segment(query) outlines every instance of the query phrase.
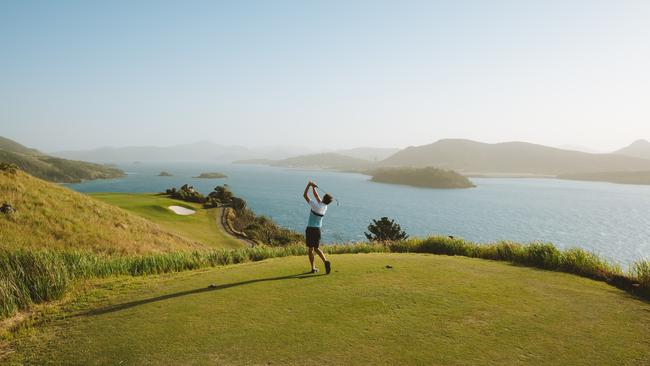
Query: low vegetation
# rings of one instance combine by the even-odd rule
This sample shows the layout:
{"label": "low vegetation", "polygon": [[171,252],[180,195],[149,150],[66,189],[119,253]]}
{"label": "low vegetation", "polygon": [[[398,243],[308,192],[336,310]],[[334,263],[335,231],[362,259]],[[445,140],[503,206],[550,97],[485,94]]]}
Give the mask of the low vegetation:
{"label": "low vegetation", "polygon": [[370,171],[368,174],[372,175],[371,181],[375,182],[395,184],[406,185],[417,187],[430,188],[447,189],[470,188],[475,186],[468,178],[453,171],[434,168],[433,167],[419,168],[412,168],[405,167],[401,168],[383,168]]}
{"label": "low vegetation", "polygon": [[[58,299],[68,290],[74,280],[119,275],[141,275],[167,273],[227,264],[262,260],[269,258],[306,254],[305,245],[290,245],[280,247],[262,246],[233,250],[217,250],[163,253],[144,255],[121,255],[113,256],[79,251],[55,250],[0,250],[0,311],[4,317],[35,303]],[[508,242],[500,242],[492,244],[478,244],[455,238],[439,237],[431,237],[424,239],[412,239],[382,244],[363,243],[344,245],[322,246],[325,252],[331,254],[385,252],[402,253],[422,253],[468,257],[510,262],[519,265],[569,273],[605,282],[641,297],[650,299],[650,261],[639,261],[628,274],[623,272],[620,267],[584,250],[576,248],[561,250],[548,243],[521,244]]]}
{"label": "low vegetation", "polygon": [[206,201],[206,197],[195,189],[194,187],[187,184],[185,184],[178,189],[174,187],[166,190],[164,194],[172,198],[184,201],[204,204]]}
{"label": "low vegetation", "polygon": [[265,216],[259,216],[245,206],[234,208],[234,216],[232,219],[232,225],[235,230],[244,233],[248,239],[250,239],[259,244],[263,244],[273,246],[285,246],[300,242],[304,242],[304,236],[292,230],[279,226],[271,219]]}
{"label": "low vegetation", "polygon": [[234,196],[228,185],[218,186],[211,192],[206,197],[197,191],[193,187],[186,184],[179,189],[173,188],[166,190],[165,194],[174,198],[190,202],[202,203],[207,208],[224,206],[233,208],[233,215],[227,218],[234,232],[243,233],[246,238],[260,244],[275,246],[285,246],[294,243],[304,241],[304,236],[286,228],[279,226],[271,219],[265,216],[259,216],[249,209],[244,199]]}

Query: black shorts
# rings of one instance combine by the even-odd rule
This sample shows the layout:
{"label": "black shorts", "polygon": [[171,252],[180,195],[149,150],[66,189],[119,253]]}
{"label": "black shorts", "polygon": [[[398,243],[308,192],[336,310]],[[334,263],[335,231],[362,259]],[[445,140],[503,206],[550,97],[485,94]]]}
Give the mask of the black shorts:
{"label": "black shorts", "polygon": [[306,245],[309,247],[318,248],[320,243],[321,236],[321,232],[320,228],[316,227],[307,227],[306,230]]}

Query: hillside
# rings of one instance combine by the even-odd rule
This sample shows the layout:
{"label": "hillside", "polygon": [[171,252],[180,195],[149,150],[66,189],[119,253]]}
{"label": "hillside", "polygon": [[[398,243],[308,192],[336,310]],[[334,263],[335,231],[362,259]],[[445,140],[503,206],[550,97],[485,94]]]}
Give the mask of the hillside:
{"label": "hillside", "polygon": [[117,147],[104,147],[90,150],[60,151],[51,154],[55,156],[70,159],[80,159],[100,163],[130,163],[135,161],[146,162],[219,162],[223,163],[238,160],[256,158],[261,156],[270,159],[281,159],[305,153],[305,149],[290,147],[272,147],[248,148],[241,146],[233,146],[216,144],[208,141],[201,141],[196,143],[167,146],[139,146]]}
{"label": "hillside", "polygon": [[374,164],[368,160],[356,158],[335,153],[321,153],[319,154],[304,155],[277,161],[271,163],[272,166],[297,168],[320,169],[351,170],[369,169]]}
{"label": "hillside", "polygon": [[0,248],[34,248],[81,249],[104,253],[136,253],[159,252],[203,248],[204,246],[164,230],[159,226],[116,207],[100,202],[89,197],[60,186],[33,177],[21,171],[12,174],[0,171],[0,203],[8,202],[17,210],[13,215],[0,214]]}
{"label": "hillside", "polygon": [[305,275],[305,257],[279,258],[253,263],[136,279],[110,279],[65,308],[54,320],[41,322],[42,326],[17,336],[14,353],[8,355],[16,364],[135,365],[188,364],[205,365],[351,365],[650,365],[650,305],[606,284],[567,274],[521,267],[499,262],[459,257],[415,254],[332,254],[333,274]]}
{"label": "hillside", "polygon": [[487,174],[493,173],[502,174],[521,174],[554,175],[612,171],[633,171],[650,170],[650,160],[612,154],[594,154],[565,150],[522,142],[511,142],[492,144],[456,139],[446,139],[427,145],[407,148],[380,162],[380,166],[406,166],[421,167],[432,166],[440,168],[454,170],[466,174],[478,173]]}
{"label": "hillside", "polygon": [[[286,166],[312,168],[320,168],[329,169],[352,170],[361,169],[368,165],[384,159],[401,150],[396,148],[383,148],[361,147],[324,153],[316,153],[294,156],[281,160],[275,160],[267,158],[262,158],[244,159],[233,161],[234,164],[269,165],[274,166]],[[334,166],[342,166],[346,168],[332,167]]]}
{"label": "hillside", "polygon": [[34,149],[31,149],[11,140],[0,137],[0,162],[4,162],[16,164],[22,170],[34,176],[47,180],[60,183],[71,183],[83,180],[104,179],[115,178],[125,176],[121,170],[101,165],[80,161],[67,160],[46,155]]}
{"label": "hillside", "polygon": [[353,157],[336,153],[319,153],[317,154],[302,155],[281,160],[261,159],[249,159],[237,160],[232,163],[237,164],[267,165],[271,166],[310,169],[328,169],[346,171],[359,171],[371,168],[374,164],[372,161]]}
{"label": "hillside", "polygon": [[616,154],[646,159],[650,159],[650,141],[645,140],[641,139],[636,141],[630,145],[614,152]]}
{"label": "hillside", "polygon": [[335,153],[355,158],[367,160],[373,162],[381,161],[385,159],[399,151],[401,149],[395,148],[382,148],[362,147],[358,147],[360,148],[355,148],[335,151]]}
{"label": "hillside", "polygon": [[376,182],[394,184],[406,185],[425,188],[450,189],[467,188],[476,187],[468,178],[453,171],[444,170],[430,167],[424,168],[413,168],[404,167],[400,168],[382,168],[368,172],[372,176],[371,181]]}
{"label": "hillside", "polygon": [[251,159],[246,159],[236,160],[232,162],[233,164],[252,165],[271,165],[276,162],[276,160],[261,158],[255,158]]}
{"label": "hillside", "polygon": [[39,156],[46,155],[37,150],[26,147],[10,139],[0,136],[0,151],[7,151],[29,156]]}

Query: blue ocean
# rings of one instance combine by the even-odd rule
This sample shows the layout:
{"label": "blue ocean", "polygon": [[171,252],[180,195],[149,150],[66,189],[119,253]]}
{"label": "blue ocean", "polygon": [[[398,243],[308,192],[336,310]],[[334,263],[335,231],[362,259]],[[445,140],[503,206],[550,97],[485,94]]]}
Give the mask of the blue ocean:
{"label": "blue ocean", "polygon": [[[323,240],[328,243],[341,243],[365,240],[364,232],[371,220],[386,216],[396,220],[410,236],[422,236],[434,234],[451,235],[479,242],[506,240],[522,242],[540,241],[553,243],[559,247],[582,247],[626,266],[636,260],[650,257],[650,186],[620,185],[607,183],[566,181],[553,179],[473,178],[476,188],[460,190],[427,189],[371,182],[366,175],[338,172],[301,170],[248,165],[214,165],[203,163],[144,163],[120,166],[129,175],[122,179],[90,181],[68,186],[81,192],[159,192],[188,183],[207,195],[216,185],[228,184],[236,195],[242,197],[257,214],[269,216],[280,225],[302,232],[307,224],[309,209],[301,195],[308,180],[313,180],[339,200],[339,205],[332,203],[324,220]],[[191,178],[202,172],[222,172],[229,176],[224,179],[203,179]],[[172,177],[156,176],[163,170],[173,173]]]}

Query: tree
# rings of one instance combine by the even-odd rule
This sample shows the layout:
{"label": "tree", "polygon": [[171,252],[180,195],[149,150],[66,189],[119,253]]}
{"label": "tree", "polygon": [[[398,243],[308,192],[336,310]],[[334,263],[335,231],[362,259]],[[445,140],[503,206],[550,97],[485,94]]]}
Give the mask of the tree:
{"label": "tree", "polygon": [[209,196],[211,198],[222,204],[228,204],[232,201],[233,195],[229,188],[230,187],[226,184],[224,185],[215,187],[213,192],[210,193]]}
{"label": "tree", "polygon": [[371,241],[377,241],[381,242],[390,241],[395,241],[407,239],[410,236],[406,234],[406,232],[402,231],[401,226],[393,220],[387,217],[383,217],[379,220],[372,220],[373,222],[367,227],[370,233],[366,232],[364,233],[367,239]]}

